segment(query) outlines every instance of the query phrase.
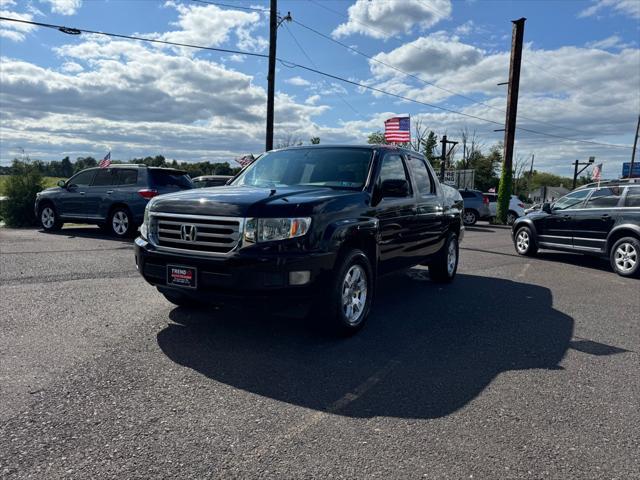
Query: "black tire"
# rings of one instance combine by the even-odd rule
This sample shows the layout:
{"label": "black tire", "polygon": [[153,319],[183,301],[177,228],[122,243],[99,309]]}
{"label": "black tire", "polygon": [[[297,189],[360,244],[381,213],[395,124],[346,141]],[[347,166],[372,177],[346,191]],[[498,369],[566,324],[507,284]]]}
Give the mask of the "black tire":
{"label": "black tire", "polygon": [[131,236],[136,229],[130,210],[124,206],[118,206],[112,210],[108,218],[107,225],[107,229],[110,234],[119,238],[127,238]]}
{"label": "black tire", "polygon": [[507,215],[506,220],[507,225],[512,226],[515,221],[518,217],[518,216],[515,212],[511,211],[509,211]]}
{"label": "black tire", "polygon": [[[369,259],[363,251],[355,249],[343,255],[338,262],[335,275],[332,280],[327,296],[322,299],[314,316],[325,326],[329,326],[332,333],[342,336],[352,335],[363,327],[369,315],[374,295],[374,279],[373,270]],[[347,301],[351,302],[348,306]],[[347,285],[351,282],[351,286]]]}
{"label": "black tire", "polygon": [[436,255],[436,256],[429,264],[429,274],[431,279],[438,283],[451,283],[454,279],[457,271],[459,256],[459,250],[458,237],[455,233],[450,232],[440,251]]}
{"label": "black tire", "polygon": [[537,244],[533,235],[530,229],[526,226],[518,229],[514,236],[514,246],[517,253],[524,256],[534,256],[537,254],[538,248]]}
{"label": "black tire", "polygon": [[625,277],[640,277],[640,240],[634,237],[623,237],[615,242],[612,247],[609,255],[612,268],[618,275]]}
{"label": "black tire", "polygon": [[40,224],[44,231],[48,231],[48,232],[61,230],[63,224],[55,208],[51,203],[47,202],[40,206],[38,213],[38,217]]}
{"label": "black tire", "polygon": [[477,212],[475,210],[469,209],[465,209],[463,215],[463,222],[465,226],[471,226],[476,224],[478,220],[479,216]]}

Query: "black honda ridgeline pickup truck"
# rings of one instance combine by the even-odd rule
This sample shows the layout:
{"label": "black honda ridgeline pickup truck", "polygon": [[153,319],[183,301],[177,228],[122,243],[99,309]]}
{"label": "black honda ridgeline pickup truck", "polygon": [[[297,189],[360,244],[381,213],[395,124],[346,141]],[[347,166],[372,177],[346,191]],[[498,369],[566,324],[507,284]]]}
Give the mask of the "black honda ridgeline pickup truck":
{"label": "black honda ridgeline pickup truck", "polygon": [[154,197],[147,206],[140,236],[134,243],[138,271],[171,302],[177,305],[237,302],[248,304],[266,300],[269,311],[304,316],[313,312],[343,334],[353,333],[363,325],[371,309],[377,275],[420,264],[428,265],[431,278],[437,282],[451,282],[457,272],[459,245],[464,233],[462,222],[463,201],[456,189],[440,184],[429,162],[415,152],[390,146],[297,146],[268,152],[242,171],[227,186],[192,190]]}

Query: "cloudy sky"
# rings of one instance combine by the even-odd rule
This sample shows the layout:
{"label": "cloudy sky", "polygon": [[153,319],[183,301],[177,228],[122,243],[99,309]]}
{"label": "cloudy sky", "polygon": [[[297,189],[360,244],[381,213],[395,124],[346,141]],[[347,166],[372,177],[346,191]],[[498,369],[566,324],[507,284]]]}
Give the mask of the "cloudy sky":
{"label": "cloudy sky", "polygon": [[[567,139],[520,130],[517,134],[516,154],[522,159],[536,153],[536,168],[570,176],[572,161],[593,156],[605,163],[604,176],[618,176],[623,161],[629,161],[640,105],[640,0],[509,1],[505,0],[279,0],[280,12],[290,11],[295,22],[283,24],[278,31],[278,57],[422,102],[409,102],[321,76],[283,62],[277,66],[276,139],[321,137],[322,143],[363,143],[371,131],[382,130],[384,118],[404,112],[436,132],[457,140],[462,128],[474,129],[487,147],[504,135],[493,131],[503,123],[507,89],[496,84],[507,81],[512,19],[526,17],[518,127]],[[49,160],[90,155],[101,158],[110,150],[116,159],[159,154],[180,160],[229,160],[241,154],[263,151],[267,63],[265,59],[218,52],[180,48],[94,35],[70,36],[57,31],[1,21],[0,32],[0,163],[6,164],[24,150],[31,158]],[[237,8],[194,1],[116,0],[0,0],[1,16],[178,42],[258,53],[268,53],[267,0],[221,1]],[[373,58],[369,59],[312,32],[305,25]],[[451,113],[426,104],[464,113],[478,118]]]}

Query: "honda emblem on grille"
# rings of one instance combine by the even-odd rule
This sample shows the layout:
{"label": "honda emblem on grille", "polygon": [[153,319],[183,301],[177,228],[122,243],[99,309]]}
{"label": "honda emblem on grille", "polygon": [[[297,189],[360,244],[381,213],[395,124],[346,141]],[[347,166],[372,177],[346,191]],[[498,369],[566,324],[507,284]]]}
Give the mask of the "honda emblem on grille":
{"label": "honda emblem on grille", "polygon": [[193,225],[184,224],[180,226],[180,236],[183,241],[195,242],[197,238],[197,226]]}

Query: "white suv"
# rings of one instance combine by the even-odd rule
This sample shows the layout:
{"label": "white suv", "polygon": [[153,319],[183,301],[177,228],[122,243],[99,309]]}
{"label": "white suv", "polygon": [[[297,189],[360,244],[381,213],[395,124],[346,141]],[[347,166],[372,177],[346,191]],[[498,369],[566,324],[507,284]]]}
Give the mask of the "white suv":
{"label": "white suv", "polygon": [[[525,205],[517,196],[513,195],[510,197],[509,210],[507,216],[507,224],[512,225],[517,218],[525,215]],[[491,218],[497,216],[497,193],[485,193],[483,194],[489,201],[489,210]]]}

